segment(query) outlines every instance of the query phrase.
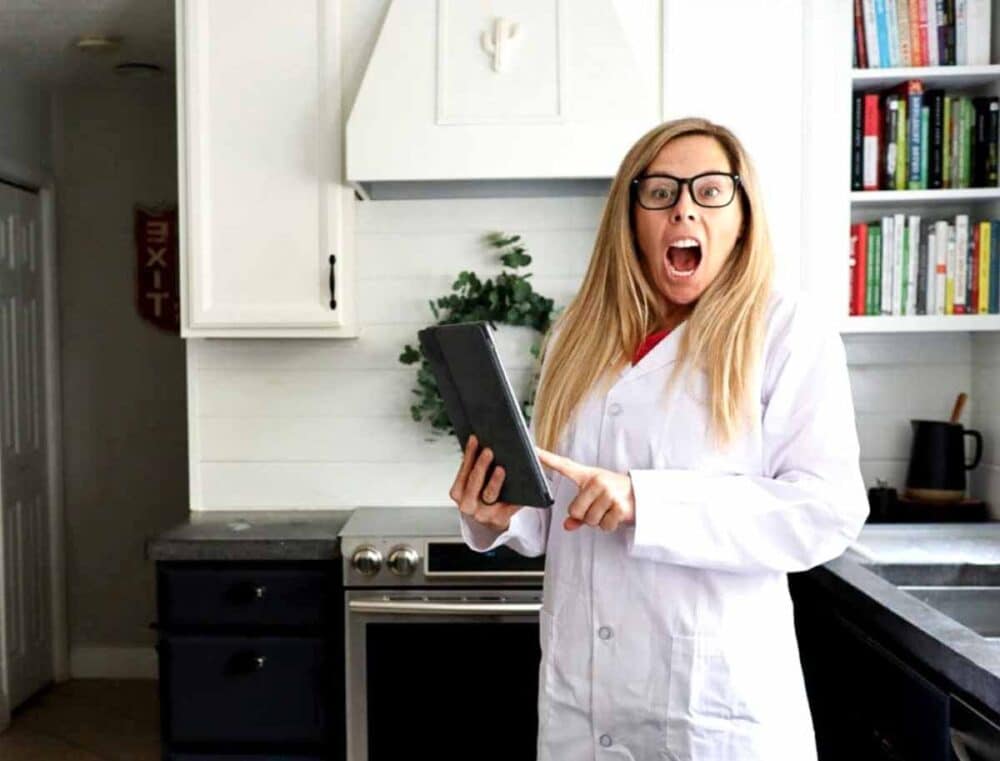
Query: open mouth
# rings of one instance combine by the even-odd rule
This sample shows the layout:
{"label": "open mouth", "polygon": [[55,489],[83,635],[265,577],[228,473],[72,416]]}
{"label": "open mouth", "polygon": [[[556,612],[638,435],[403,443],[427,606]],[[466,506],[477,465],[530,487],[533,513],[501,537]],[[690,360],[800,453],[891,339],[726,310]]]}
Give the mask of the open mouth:
{"label": "open mouth", "polygon": [[691,277],[697,269],[702,259],[702,253],[700,245],[692,241],[679,241],[667,249],[666,255],[668,272],[672,277],[681,278]]}

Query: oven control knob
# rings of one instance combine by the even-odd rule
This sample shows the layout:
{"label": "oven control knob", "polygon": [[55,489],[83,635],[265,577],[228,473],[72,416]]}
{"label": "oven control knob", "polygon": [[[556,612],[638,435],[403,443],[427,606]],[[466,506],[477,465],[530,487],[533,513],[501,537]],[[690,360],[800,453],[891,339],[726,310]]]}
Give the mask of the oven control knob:
{"label": "oven control knob", "polygon": [[417,569],[419,557],[416,551],[410,547],[401,547],[393,550],[390,554],[388,560],[388,566],[391,571],[398,576],[407,576],[412,574]]}
{"label": "oven control knob", "polygon": [[382,557],[380,552],[374,548],[369,546],[365,546],[357,549],[352,557],[352,564],[355,570],[361,574],[367,576],[372,576],[378,573],[382,565]]}

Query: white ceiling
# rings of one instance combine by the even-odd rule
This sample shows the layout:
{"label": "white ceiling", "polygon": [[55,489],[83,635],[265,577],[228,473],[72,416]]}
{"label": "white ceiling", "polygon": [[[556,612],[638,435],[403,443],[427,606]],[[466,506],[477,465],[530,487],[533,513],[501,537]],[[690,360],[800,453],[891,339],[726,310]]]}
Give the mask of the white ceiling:
{"label": "white ceiling", "polygon": [[[50,86],[111,84],[121,79],[111,70],[115,64],[128,61],[155,63],[163,68],[166,76],[172,76],[174,69],[174,0],[0,0],[0,76],[41,83]],[[97,34],[122,37],[122,44],[117,50],[103,53],[86,53],[77,49],[74,43],[80,36]]]}

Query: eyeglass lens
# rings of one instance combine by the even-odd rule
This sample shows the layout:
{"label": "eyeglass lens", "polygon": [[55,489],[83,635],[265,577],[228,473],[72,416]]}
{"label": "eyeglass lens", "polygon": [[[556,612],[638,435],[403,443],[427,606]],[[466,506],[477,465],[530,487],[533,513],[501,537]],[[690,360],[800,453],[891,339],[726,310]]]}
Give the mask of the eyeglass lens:
{"label": "eyeglass lens", "polygon": [[[735,191],[735,181],[731,176],[723,174],[710,174],[697,177],[689,183],[692,198],[699,206],[714,207],[724,206],[731,202]],[[673,178],[652,176],[641,178],[638,184],[638,199],[643,206],[649,208],[667,208],[675,204],[679,197],[681,183]]]}

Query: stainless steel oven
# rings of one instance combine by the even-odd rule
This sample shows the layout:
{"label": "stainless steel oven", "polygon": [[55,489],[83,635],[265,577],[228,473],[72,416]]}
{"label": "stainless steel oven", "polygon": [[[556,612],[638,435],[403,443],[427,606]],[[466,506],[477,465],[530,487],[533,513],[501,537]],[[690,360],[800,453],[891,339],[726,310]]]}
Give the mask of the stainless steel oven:
{"label": "stainless steel oven", "polygon": [[483,554],[468,550],[458,535],[458,516],[454,508],[358,509],[341,533],[344,559],[345,600],[347,731],[349,761],[384,761],[406,757],[446,759],[488,757],[534,759],[537,730],[537,693],[540,656],[538,622],[543,571],[543,558],[525,558],[506,548]]}

